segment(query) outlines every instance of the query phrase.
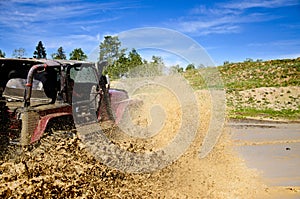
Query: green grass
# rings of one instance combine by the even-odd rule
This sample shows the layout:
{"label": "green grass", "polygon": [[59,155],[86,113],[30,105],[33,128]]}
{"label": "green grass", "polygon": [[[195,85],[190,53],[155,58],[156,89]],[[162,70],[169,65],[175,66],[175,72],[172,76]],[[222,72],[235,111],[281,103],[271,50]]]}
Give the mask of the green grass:
{"label": "green grass", "polygon": [[[239,102],[240,98],[236,93],[239,91],[264,87],[277,87],[300,86],[300,58],[295,59],[290,59],[250,62],[232,63],[228,63],[222,66],[207,68],[202,68],[193,70],[189,70],[183,73],[183,76],[187,79],[189,83],[195,90],[208,88],[205,78],[209,79],[209,83],[210,87],[219,88],[225,88],[227,93],[232,93],[235,97],[228,99],[227,105],[231,111],[229,112],[229,116],[234,118],[237,117],[257,117],[270,118],[293,119],[300,119],[300,107],[296,110],[284,110],[278,111],[270,109],[265,109],[261,110],[256,108],[244,108],[240,106],[233,107],[232,100]],[[217,82],[218,77],[210,74],[212,74],[211,71],[218,71],[223,82]],[[251,103],[250,99],[249,103]]]}
{"label": "green grass", "polygon": [[198,70],[189,70],[183,73],[185,79],[186,78],[188,81],[190,86],[191,85],[193,89],[198,90],[198,89],[202,89],[206,88],[206,85],[204,80],[200,74]]}
{"label": "green grass", "polygon": [[252,108],[241,108],[243,109],[238,109],[229,111],[229,117],[232,118],[240,119],[250,117],[268,118],[273,119],[282,119],[295,120],[299,120],[300,116],[300,109],[296,110],[281,110],[279,111],[271,109],[261,109],[263,110]]}
{"label": "green grass", "polygon": [[[189,82],[192,87],[197,90],[198,89],[206,88],[208,86],[204,80],[204,76],[211,80],[209,84],[213,87],[225,87],[228,92],[245,90],[254,88],[265,87],[300,86],[300,58],[297,59],[274,60],[262,62],[250,62],[232,63],[222,66],[207,68],[202,68],[193,70],[189,70],[183,73],[184,76]],[[216,71],[218,71],[223,81],[223,85],[217,81],[217,85],[212,84],[218,77],[214,76]]]}
{"label": "green grass", "polygon": [[195,69],[189,70],[183,73],[183,75],[188,81],[194,90],[210,88],[221,89],[219,88],[223,89],[224,87],[223,80],[218,68],[214,67],[207,67],[209,68],[205,68]]}
{"label": "green grass", "polygon": [[262,62],[253,62],[233,63],[218,67],[224,82],[225,86],[228,91],[237,90],[243,90],[262,87],[266,87],[295,86],[300,86],[300,58],[296,59],[274,60]]}

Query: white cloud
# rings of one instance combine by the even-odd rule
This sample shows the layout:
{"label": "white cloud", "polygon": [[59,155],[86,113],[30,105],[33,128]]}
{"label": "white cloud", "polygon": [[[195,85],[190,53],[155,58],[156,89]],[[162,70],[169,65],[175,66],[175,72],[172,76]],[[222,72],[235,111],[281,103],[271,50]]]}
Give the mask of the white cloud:
{"label": "white cloud", "polygon": [[[93,32],[94,34],[95,29],[100,29],[101,25],[102,24],[120,19],[122,16],[119,12],[119,10],[129,9],[138,7],[135,2],[125,2],[119,1],[107,2],[91,1],[87,2],[83,0],[53,0],[49,1],[33,0],[14,0],[10,1],[0,1],[0,7],[5,8],[0,11],[0,28],[8,29],[19,34],[40,33],[42,30],[51,34],[55,31],[55,33],[71,31],[71,32],[76,31]],[[118,12],[118,15],[113,13]]]}
{"label": "white cloud", "polygon": [[221,3],[222,7],[232,9],[238,9],[242,10],[252,8],[271,8],[286,7],[300,4],[298,0],[253,0],[251,1],[242,1],[231,3],[222,4]]}
{"label": "white cloud", "polygon": [[[22,47],[26,49],[28,55],[30,56],[38,41],[43,41],[49,55],[62,45],[66,52],[80,47],[87,51],[86,52],[90,51],[99,45],[100,39],[99,32],[103,32],[107,23],[120,19],[123,15],[118,12],[125,9],[137,8],[138,4],[134,1],[130,2],[115,1],[109,2],[97,1],[71,0],[52,0],[48,1],[40,0],[20,0],[0,1],[0,7],[3,8],[0,13],[0,25],[1,37],[6,39],[1,41],[3,46],[7,53],[12,52],[14,48]],[[14,41],[12,44],[6,41]]]}
{"label": "white cloud", "polygon": [[261,1],[255,0],[249,1],[236,1],[228,3],[220,3],[216,4],[212,7],[203,6],[203,5],[194,8],[190,10],[189,14],[178,19],[172,22],[171,26],[180,28],[176,28],[183,32],[199,35],[218,34],[237,33],[241,31],[243,24],[250,23],[255,23],[259,22],[270,21],[274,19],[280,18],[282,16],[277,16],[268,11],[254,12],[248,9],[253,8],[264,8],[269,9],[274,8],[291,6],[300,4],[300,2],[296,0],[265,0]]}
{"label": "white cloud", "polygon": [[213,33],[226,33],[239,32],[239,26],[235,24],[237,19],[231,16],[225,16],[223,17],[217,18],[212,20],[208,19],[203,19],[205,18],[200,17],[196,20],[185,21],[179,22],[180,28],[183,32],[192,33],[198,32],[201,35],[205,35]]}

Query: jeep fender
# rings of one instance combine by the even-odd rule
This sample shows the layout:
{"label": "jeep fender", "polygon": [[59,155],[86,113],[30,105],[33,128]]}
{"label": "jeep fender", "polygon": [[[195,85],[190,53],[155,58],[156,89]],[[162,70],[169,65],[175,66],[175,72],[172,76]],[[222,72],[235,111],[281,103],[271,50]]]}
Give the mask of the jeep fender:
{"label": "jeep fender", "polygon": [[66,113],[55,113],[51,114],[41,117],[37,125],[31,138],[30,143],[31,144],[39,140],[40,140],[44,133],[50,120],[61,117],[69,116],[73,118],[72,114],[70,113],[64,112]]}

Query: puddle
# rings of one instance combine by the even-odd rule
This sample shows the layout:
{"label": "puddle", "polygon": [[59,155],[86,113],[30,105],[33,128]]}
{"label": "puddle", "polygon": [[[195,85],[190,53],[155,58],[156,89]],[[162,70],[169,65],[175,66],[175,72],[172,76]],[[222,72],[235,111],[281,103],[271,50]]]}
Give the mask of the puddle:
{"label": "puddle", "polygon": [[276,124],[262,124],[256,125],[255,123],[249,124],[238,123],[230,125],[232,138],[236,144],[235,148],[243,159],[248,167],[259,171],[268,184],[276,186],[300,186],[300,124]]}

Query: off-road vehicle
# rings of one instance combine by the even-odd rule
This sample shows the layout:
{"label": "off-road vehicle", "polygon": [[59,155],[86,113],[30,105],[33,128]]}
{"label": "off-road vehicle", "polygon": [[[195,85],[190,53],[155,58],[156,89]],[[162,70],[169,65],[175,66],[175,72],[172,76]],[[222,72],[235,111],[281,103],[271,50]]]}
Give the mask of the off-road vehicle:
{"label": "off-road vehicle", "polygon": [[2,147],[10,143],[15,144],[28,145],[36,142],[42,138],[45,132],[50,131],[54,128],[56,130],[63,130],[75,128],[75,125],[84,125],[93,122],[99,122],[107,120],[119,121],[126,107],[128,98],[127,93],[121,90],[110,89],[109,84],[106,77],[102,75],[102,62],[100,64],[82,61],[34,59],[10,59],[0,58],[0,145]]}

